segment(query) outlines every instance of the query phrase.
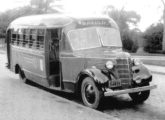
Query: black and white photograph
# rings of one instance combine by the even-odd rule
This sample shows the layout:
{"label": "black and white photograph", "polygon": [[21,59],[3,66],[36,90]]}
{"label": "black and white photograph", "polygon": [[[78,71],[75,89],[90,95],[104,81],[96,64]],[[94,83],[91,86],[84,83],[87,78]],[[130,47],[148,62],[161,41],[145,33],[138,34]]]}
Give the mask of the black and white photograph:
{"label": "black and white photograph", "polygon": [[0,7],[0,120],[165,120],[165,0],[72,0],[1,0]]}

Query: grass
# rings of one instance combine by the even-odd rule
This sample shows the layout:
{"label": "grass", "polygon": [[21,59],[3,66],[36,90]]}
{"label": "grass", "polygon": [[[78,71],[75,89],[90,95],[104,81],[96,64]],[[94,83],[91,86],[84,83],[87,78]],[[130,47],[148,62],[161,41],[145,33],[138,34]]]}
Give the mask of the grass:
{"label": "grass", "polygon": [[165,56],[165,54],[155,53],[129,53],[133,56]]}
{"label": "grass", "polygon": [[165,67],[165,61],[159,60],[142,60],[144,64],[153,65]]}

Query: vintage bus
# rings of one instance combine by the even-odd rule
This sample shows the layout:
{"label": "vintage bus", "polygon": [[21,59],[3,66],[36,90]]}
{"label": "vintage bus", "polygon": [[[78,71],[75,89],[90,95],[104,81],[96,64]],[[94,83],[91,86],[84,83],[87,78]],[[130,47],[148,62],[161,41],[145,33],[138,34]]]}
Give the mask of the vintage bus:
{"label": "vintage bus", "polygon": [[101,99],[107,96],[111,96],[123,94],[127,94],[127,92],[135,103],[140,103],[146,100],[149,96],[151,89],[156,88],[156,85],[150,85],[152,78],[150,71],[145,67],[143,63],[131,57],[129,53],[122,51],[122,44],[119,29],[116,23],[110,18],[103,16],[91,16],[85,17],[57,14],[47,14],[45,15],[37,15],[18,18],[10,24],[7,30],[7,35],[6,39],[7,43],[7,48],[8,68],[12,71],[19,75],[20,79],[24,82],[30,80],[50,89],[63,91],[80,94],[81,99],[85,105],[94,109],[99,107]]}

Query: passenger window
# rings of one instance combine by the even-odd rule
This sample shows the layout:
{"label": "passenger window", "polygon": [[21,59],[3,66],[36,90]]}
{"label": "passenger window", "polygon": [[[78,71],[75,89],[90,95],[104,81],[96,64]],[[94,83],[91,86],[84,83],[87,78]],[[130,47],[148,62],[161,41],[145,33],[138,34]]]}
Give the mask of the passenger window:
{"label": "passenger window", "polygon": [[12,44],[16,44],[17,34],[14,34],[13,32],[12,37],[12,41],[11,39],[12,43]]}
{"label": "passenger window", "polygon": [[30,32],[30,36],[29,45],[30,49],[31,47],[36,48],[36,44],[37,34],[37,29],[31,29]]}
{"label": "passenger window", "polygon": [[19,46],[23,46],[23,29],[19,29],[18,32],[18,38],[17,43]]}
{"label": "passenger window", "polygon": [[43,49],[44,47],[44,40],[45,30],[44,29],[40,29],[38,30],[37,41],[37,47],[36,45],[37,49]]}
{"label": "passenger window", "polygon": [[17,29],[13,29],[11,33],[12,34],[11,37],[11,43],[15,45],[17,44]]}
{"label": "passenger window", "polygon": [[11,33],[11,44],[18,45],[24,47],[36,49],[41,49],[41,51],[44,47],[44,41],[45,33],[45,29],[26,29],[28,28],[22,29],[23,28],[19,29],[15,29],[15,30],[13,29]]}
{"label": "passenger window", "polygon": [[25,47],[29,47],[29,43],[28,45],[30,36],[29,33],[30,35],[30,30],[29,29],[25,29],[24,34],[25,39],[24,42]]}
{"label": "passenger window", "polygon": [[25,38],[25,31],[27,30],[23,29],[22,30],[22,35],[23,33],[22,38],[22,45],[24,48],[26,43]]}

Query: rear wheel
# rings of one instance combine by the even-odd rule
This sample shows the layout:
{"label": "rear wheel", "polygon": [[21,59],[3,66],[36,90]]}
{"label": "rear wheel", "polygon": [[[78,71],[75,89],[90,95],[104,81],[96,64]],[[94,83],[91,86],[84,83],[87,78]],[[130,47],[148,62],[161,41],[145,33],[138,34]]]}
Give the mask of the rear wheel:
{"label": "rear wheel", "polygon": [[26,77],[24,73],[20,68],[19,70],[19,78],[22,82],[26,83],[27,81]]}
{"label": "rear wheel", "polygon": [[92,78],[88,77],[84,79],[81,86],[81,95],[83,103],[87,106],[94,109],[97,109],[100,103],[101,97],[102,99],[103,92],[99,90],[95,83],[94,82]]}

